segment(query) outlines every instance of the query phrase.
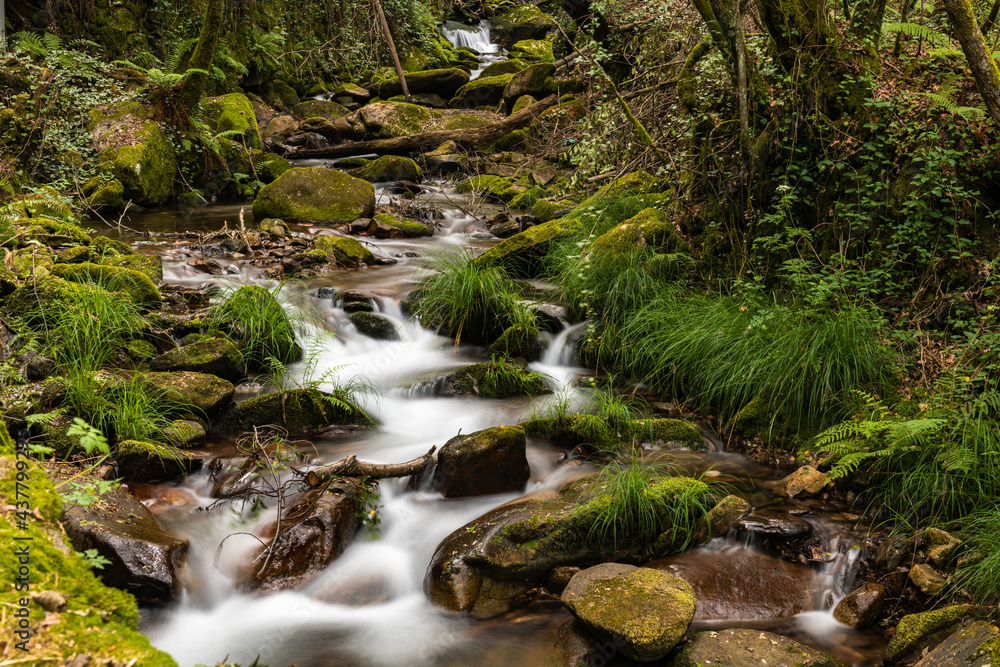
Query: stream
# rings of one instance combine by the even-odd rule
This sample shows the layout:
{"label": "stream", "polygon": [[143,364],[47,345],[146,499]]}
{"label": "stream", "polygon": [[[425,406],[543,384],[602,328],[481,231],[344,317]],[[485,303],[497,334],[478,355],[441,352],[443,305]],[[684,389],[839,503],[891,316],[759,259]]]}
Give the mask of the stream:
{"label": "stream", "polygon": [[[378,527],[364,529],[342,555],[301,589],[266,595],[245,593],[234,583],[259,541],[248,533],[259,532],[277,517],[273,505],[258,511],[229,504],[208,512],[213,484],[206,468],[179,482],[156,485],[146,502],[167,531],[189,540],[182,600],[167,609],[144,612],[142,627],[155,646],[171,654],[182,667],[225,660],[278,666],[473,665],[493,666],[559,664],[553,649],[560,630],[573,618],[558,600],[547,600],[484,622],[436,608],[424,595],[423,582],[431,556],[444,537],[493,508],[517,498],[518,494],[447,500],[429,488],[410,488],[404,480],[382,481]],[[398,303],[433,265],[435,253],[462,248],[482,249],[493,243],[480,222],[463,210],[487,217],[493,213],[442,183],[429,182],[428,191],[407,203],[436,208],[441,214],[434,237],[372,241],[375,253],[398,260],[394,265],[342,271],[295,287],[303,308],[312,314],[301,344],[314,358],[314,378],[333,368],[340,377],[362,376],[378,390],[364,405],[379,422],[375,429],[309,438],[316,462],[332,462],[352,453],[366,461],[389,463],[410,460],[456,435],[522,420],[555,397],[496,399],[432,397],[420,389],[421,383],[459,366],[486,360],[484,349],[464,346],[456,351],[451,340],[424,329],[401,313]],[[864,530],[846,509],[818,500],[789,501],[772,495],[762,484],[790,473],[762,465],[724,449],[716,437],[716,451],[701,453],[678,451],[648,452],[651,464],[667,456],[681,472],[721,481],[754,505],[808,522],[824,546],[815,563],[802,565],[774,556],[745,534],[732,533],[699,548],[649,564],[684,576],[697,590],[698,609],[692,630],[751,627],[784,634],[856,666],[878,665],[886,640],[875,633],[853,630],[833,620],[832,607],[851,587],[852,568]],[[228,271],[219,277],[196,272],[175,256],[176,246],[154,238],[163,232],[207,231],[238,223],[239,204],[188,210],[157,210],[131,214],[125,224],[150,233],[154,240],[137,242],[141,251],[163,254],[164,281],[189,288],[224,282],[268,284],[267,278],[235,257],[217,257]],[[362,291],[375,297],[378,311],[397,325],[398,341],[379,341],[360,335],[333,300],[316,296],[321,287]],[[588,393],[573,381],[589,372],[574,365],[571,328],[549,337],[543,359],[530,367],[548,375],[550,387],[583,405]],[[529,438],[531,477],[525,495],[554,487],[581,467],[563,450]],[[484,51],[483,29],[445,27],[448,38]],[[232,440],[211,438],[201,449],[209,458],[232,456]],[[237,399],[251,398],[263,389],[250,382],[238,388]],[[306,382],[310,363],[301,362],[289,368]],[[395,200],[377,185],[379,204]]]}

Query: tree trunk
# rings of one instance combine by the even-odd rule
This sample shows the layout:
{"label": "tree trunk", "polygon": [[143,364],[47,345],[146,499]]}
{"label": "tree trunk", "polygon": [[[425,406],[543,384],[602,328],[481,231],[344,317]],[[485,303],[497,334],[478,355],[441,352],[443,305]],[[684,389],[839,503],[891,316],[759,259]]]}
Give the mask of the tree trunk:
{"label": "tree trunk", "polygon": [[412,100],[394,43],[380,0],[373,0],[380,22],[394,65],[398,77],[400,81],[403,93],[407,102],[412,102]]}
{"label": "tree trunk", "polygon": [[557,95],[552,95],[529,106],[501,121],[476,128],[466,129],[434,131],[401,137],[347,143],[325,148],[301,150],[286,155],[293,159],[313,159],[338,158],[369,154],[388,155],[404,155],[413,151],[437,146],[449,140],[467,147],[477,146],[493,142],[514,130],[527,125],[544,110],[558,102]]}
{"label": "tree trunk", "polygon": [[338,462],[317,468],[308,472],[306,478],[307,483],[312,487],[318,486],[330,479],[336,477],[365,477],[371,479],[377,479],[405,477],[421,474],[435,459],[436,445],[424,455],[416,459],[404,463],[392,464],[377,464],[358,461],[353,454]]}
{"label": "tree trunk", "polygon": [[194,108],[200,100],[205,91],[210,71],[214,61],[218,44],[221,34],[223,18],[224,0],[208,0],[199,39],[188,65],[188,70],[195,70],[188,75],[182,84],[178,97],[183,107],[189,110]]}
{"label": "tree trunk", "polygon": [[943,0],[949,18],[973,75],[978,90],[994,123],[1000,128],[1000,71],[986,43],[977,23],[969,0]]}

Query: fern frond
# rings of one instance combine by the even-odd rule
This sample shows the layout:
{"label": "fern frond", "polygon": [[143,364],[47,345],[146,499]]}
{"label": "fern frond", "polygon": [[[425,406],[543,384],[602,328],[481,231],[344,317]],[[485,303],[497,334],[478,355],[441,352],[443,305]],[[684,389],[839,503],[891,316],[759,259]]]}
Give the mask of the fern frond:
{"label": "fern frond", "polygon": [[197,43],[197,38],[188,38],[181,41],[174,45],[164,63],[164,70],[170,72],[177,72],[185,55],[194,48]]}
{"label": "fern frond", "polygon": [[922,39],[930,44],[943,45],[950,43],[948,37],[934,29],[920,24],[909,22],[901,23],[888,23],[883,25],[883,33],[898,33],[915,38]]}

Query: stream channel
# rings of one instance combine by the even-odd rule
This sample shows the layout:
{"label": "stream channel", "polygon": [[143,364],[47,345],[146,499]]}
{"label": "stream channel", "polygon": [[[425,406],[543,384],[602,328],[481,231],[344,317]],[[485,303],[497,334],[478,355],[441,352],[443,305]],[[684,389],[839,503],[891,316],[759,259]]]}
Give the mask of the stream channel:
{"label": "stream channel", "polygon": [[[262,595],[243,592],[233,582],[259,542],[250,535],[274,521],[277,511],[273,506],[257,511],[232,505],[201,512],[213,502],[207,465],[203,472],[152,489],[146,502],[168,532],[189,540],[190,548],[182,574],[186,592],[171,608],[145,612],[142,628],[156,646],[170,653],[182,666],[221,661],[303,667],[341,665],[560,665],[559,638],[573,618],[557,599],[538,600],[527,608],[484,621],[438,609],[425,596],[423,582],[432,555],[443,538],[495,507],[515,499],[517,494],[446,500],[430,488],[409,488],[405,480],[382,480],[378,527],[365,529],[326,570],[297,590]],[[315,377],[335,367],[342,377],[362,376],[379,390],[364,405],[379,422],[375,429],[309,438],[316,462],[333,462],[353,453],[365,461],[389,463],[411,460],[456,435],[525,419],[555,396],[498,400],[434,397],[421,389],[421,383],[462,365],[486,360],[483,348],[454,347],[451,340],[424,329],[401,313],[398,303],[433,265],[435,253],[460,248],[479,250],[494,243],[479,220],[495,213],[479,202],[455,193],[444,182],[425,182],[426,192],[408,203],[433,208],[439,217],[433,238],[376,240],[371,248],[378,254],[399,260],[393,265],[342,271],[295,287],[313,316],[300,344],[316,354]],[[700,453],[677,450],[646,453],[649,461],[670,457],[681,474],[700,474],[726,482],[729,490],[794,522],[807,522],[822,546],[809,564],[791,562],[759,548],[752,535],[735,531],[700,548],[651,563],[684,577],[695,587],[698,609],[692,630],[738,627],[771,630],[828,652],[851,665],[877,665],[886,641],[877,634],[849,629],[833,620],[831,608],[851,587],[852,567],[865,531],[857,516],[824,500],[786,500],[772,495],[762,484],[789,474],[725,450],[718,438],[706,431],[715,451]],[[229,269],[219,277],[194,272],[178,255],[178,245],[129,238],[143,251],[162,254],[165,282],[191,288],[226,282],[268,284],[267,277],[233,257],[214,257]],[[166,232],[210,230],[239,223],[239,204],[188,210],[158,210],[132,214],[126,223],[153,236]],[[399,341],[380,341],[359,335],[335,300],[316,296],[321,287],[361,291],[375,296],[379,312],[397,325]],[[575,382],[588,372],[573,365],[572,327],[549,337],[543,359],[530,367],[547,375],[551,389],[585,405],[589,390]],[[528,439],[531,479],[524,494],[543,492],[587,468],[566,451]],[[211,439],[201,448],[208,458],[233,456],[231,439]],[[478,44],[484,28],[448,34],[454,43]],[[266,390],[251,382],[238,389],[238,400]],[[376,184],[379,204],[395,199]],[[290,366],[292,373],[305,374],[308,363]],[[298,227],[296,233],[313,233],[318,229]]]}

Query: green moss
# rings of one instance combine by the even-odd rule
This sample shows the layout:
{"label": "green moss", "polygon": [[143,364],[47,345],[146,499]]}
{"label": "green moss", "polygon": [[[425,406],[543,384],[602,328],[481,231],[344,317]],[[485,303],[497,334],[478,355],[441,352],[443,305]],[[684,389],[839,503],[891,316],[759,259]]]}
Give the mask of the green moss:
{"label": "green moss", "polygon": [[441,119],[438,126],[440,130],[472,129],[485,126],[491,122],[487,119],[479,116],[466,113],[455,113],[447,116]]}
{"label": "green moss", "polygon": [[390,103],[369,103],[358,112],[365,131],[370,139],[400,137],[420,133],[424,125],[431,121],[435,116],[430,110],[411,104],[394,102]]}
{"label": "green moss", "polygon": [[552,43],[547,40],[521,40],[512,45],[510,49],[510,57],[526,61],[551,63],[555,61],[553,53]]}
{"label": "green moss", "polygon": [[568,449],[574,449],[582,445],[597,451],[612,451],[617,449],[620,443],[618,439],[602,420],[595,415],[583,414],[570,414],[562,417],[533,419],[521,424],[528,436],[546,439],[561,447]]}
{"label": "green moss", "polygon": [[15,221],[13,225],[15,230],[23,234],[26,238],[36,240],[48,246],[69,245],[90,245],[91,237],[78,225],[72,222],[58,221],[46,218],[24,218]]}
{"label": "green moss", "polygon": [[101,209],[106,208],[113,209],[117,209],[122,207],[124,203],[124,186],[119,179],[112,179],[96,188],[86,199],[89,206],[96,209]]}
{"label": "green moss", "polygon": [[513,178],[491,175],[474,176],[459,184],[456,192],[463,193],[476,193],[503,202],[509,202],[522,193],[523,189],[514,185]]}
{"label": "green moss", "polygon": [[[87,296],[86,292],[106,292],[100,287],[86,283],[76,283],[51,275],[44,275],[17,288],[2,304],[8,313],[23,316],[25,320],[34,325],[43,325],[45,313],[52,313],[66,305],[73,304],[85,306],[99,297]],[[130,298],[122,293],[121,298]]]}
{"label": "green moss", "polygon": [[516,101],[511,110],[511,114],[515,114],[535,103],[538,101],[533,95],[522,95]]}
{"label": "green moss", "polygon": [[374,183],[401,180],[419,182],[422,178],[422,169],[411,159],[406,157],[392,156],[383,156],[368,162],[359,168],[353,169],[349,172],[352,176]]}
{"label": "green moss", "polygon": [[291,168],[272,183],[263,187],[258,194],[253,205],[253,214],[256,219],[279,218],[289,221],[300,220],[337,223],[348,223],[360,217],[372,217],[375,203],[374,187],[369,183],[339,171],[315,167]]}
{"label": "green moss", "polygon": [[380,214],[375,216],[375,220],[394,228],[399,229],[403,237],[410,238],[429,236],[433,235],[433,230],[429,226],[411,219],[399,217],[391,214]]}
{"label": "green moss", "polygon": [[460,88],[449,104],[452,107],[477,108],[482,107],[493,108],[502,101],[504,91],[515,74],[510,73],[493,75],[487,77],[481,76]]}
{"label": "green moss", "polygon": [[512,77],[511,81],[505,89],[503,97],[508,110],[512,109],[518,98],[524,95],[531,95],[538,99],[542,99],[556,92],[556,86],[553,76],[555,72],[554,64],[541,62],[532,65]]}
{"label": "green moss", "polygon": [[[41,624],[47,614],[33,601],[27,605],[30,612],[29,622],[32,633],[30,657],[38,664],[63,664],[75,655],[86,654],[100,663],[134,659],[143,666],[166,667],[176,664],[169,656],[153,648],[138,630],[139,614],[135,599],[126,592],[104,586],[81,556],[77,555],[66,541],[58,522],[62,512],[62,500],[42,468],[22,459],[23,470],[13,456],[14,446],[4,423],[0,420],[0,497],[5,506],[27,499],[32,513],[36,508],[41,519],[30,516],[23,530],[16,526],[14,512],[4,513],[0,520],[0,540],[14,549],[16,545],[28,545],[30,549],[30,591],[21,592],[25,598],[31,593],[52,590],[66,596],[67,610],[56,615],[56,623]],[[0,560],[0,573],[10,587],[18,580],[18,558],[10,557]],[[14,642],[17,620],[9,608],[2,626],[5,637]],[[18,593],[12,590],[9,602],[19,602]]]}
{"label": "green moss", "polygon": [[493,361],[467,366],[447,376],[443,382],[455,390],[456,395],[477,395],[483,398],[504,398],[521,395],[538,395],[549,392],[541,375],[530,371],[513,362],[504,360],[493,360]]}
{"label": "green moss", "polygon": [[325,252],[327,256],[341,266],[356,267],[363,263],[370,264],[374,262],[375,258],[372,252],[355,239],[328,235],[316,237],[315,244],[316,248]]}
{"label": "green moss", "polygon": [[203,101],[209,123],[215,133],[232,132],[238,132],[248,148],[260,149],[262,145],[256,117],[253,107],[248,98],[241,93],[231,93],[220,97],[212,98]]}
{"label": "green moss", "polygon": [[136,143],[118,148],[108,148],[101,152],[98,157],[101,169],[122,183],[125,199],[131,199],[142,205],[159,205],[165,203],[172,195],[174,179],[176,175],[176,157],[174,149],[166,139],[158,124],[153,121],[144,121],[136,137]]}
{"label": "green moss", "polygon": [[529,362],[539,359],[543,348],[537,327],[510,326],[501,335],[490,347],[487,352],[492,357],[506,356],[512,358],[520,358]]}
{"label": "green moss", "polygon": [[689,251],[689,246],[668,221],[665,213],[659,209],[647,208],[610,230],[594,241],[589,250],[596,256],[607,258],[622,257],[639,248],[649,246],[659,251],[672,253]]}
{"label": "green moss", "polygon": [[91,252],[91,261],[98,264],[126,269],[142,273],[154,284],[163,281],[162,262],[160,255],[144,255],[136,253],[125,255],[106,255],[102,257],[95,258]]}
{"label": "green moss", "polygon": [[126,293],[136,303],[142,305],[158,305],[162,300],[159,291],[147,275],[138,271],[126,268],[89,263],[81,264],[60,264],[52,267],[52,274],[60,278],[79,283],[94,283],[109,291],[114,291]]}
{"label": "green moss", "polygon": [[320,117],[331,120],[347,116],[351,113],[347,108],[335,102],[320,100],[309,100],[295,105],[291,110],[293,115],[301,119]]}
{"label": "green moss", "polygon": [[542,222],[547,222],[555,218],[557,214],[565,210],[565,207],[554,202],[541,199],[533,204],[531,208],[531,214]]}
{"label": "green moss", "polygon": [[936,636],[942,633],[946,633],[972,611],[972,607],[968,605],[955,605],[946,608],[905,616],[900,621],[883,657],[888,661],[896,661],[929,645]]}
{"label": "green moss", "polygon": [[477,264],[486,265],[494,264],[501,266],[514,276],[521,277],[530,277],[542,271],[539,263],[553,241],[572,235],[580,224],[578,219],[568,216],[531,227],[493,246],[474,260]]}
{"label": "green moss", "polygon": [[140,339],[129,340],[126,345],[130,357],[137,362],[147,361],[157,355],[158,351],[154,345],[148,341]]}
{"label": "green moss", "polygon": [[283,157],[273,153],[259,154],[255,152],[251,155],[254,165],[256,166],[258,177],[263,183],[268,184],[273,182],[286,172],[293,168],[291,163]]}
{"label": "green moss", "polygon": [[530,64],[522,60],[514,59],[508,59],[508,60],[492,63],[482,70],[478,78],[487,78],[505,74],[515,74],[526,68]]}
{"label": "green moss", "polygon": [[127,243],[104,236],[97,236],[93,240],[90,246],[90,261],[98,262],[102,257],[110,256],[127,255],[132,255],[136,253]]}
{"label": "green moss", "polygon": [[672,419],[650,419],[646,420],[637,420],[633,422],[637,432],[651,441],[676,442],[698,448],[705,446],[704,439],[696,426],[688,422]]}
{"label": "green moss", "polygon": [[352,404],[345,406],[329,400],[329,395],[314,389],[304,389],[275,394],[268,394],[235,405],[221,420],[220,428],[233,431],[252,430],[253,426],[278,425],[293,433],[315,432],[330,424],[349,424],[372,425],[372,420],[359,407]]}

